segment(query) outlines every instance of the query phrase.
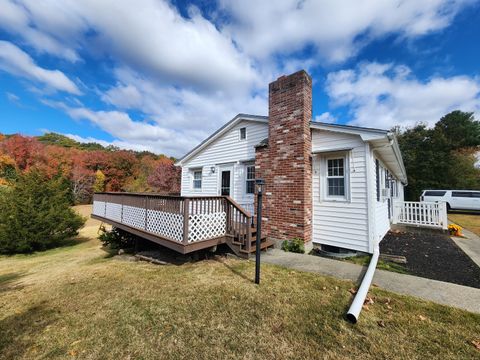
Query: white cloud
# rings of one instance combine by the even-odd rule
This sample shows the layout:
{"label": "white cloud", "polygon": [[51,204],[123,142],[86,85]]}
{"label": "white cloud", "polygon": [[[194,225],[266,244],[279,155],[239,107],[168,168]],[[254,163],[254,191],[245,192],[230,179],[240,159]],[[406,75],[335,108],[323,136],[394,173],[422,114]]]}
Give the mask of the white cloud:
{"label": "white cloud", "polygon": [[15,104],[18,104],[20,102],[20,98],[15,94],[10,92],[5,92],[6,96],[9,101]]}
{"label": "white cloud", "polygon": [[112,144],[123,148],[147,150],[157,153],[163,153],[173,156],[180,156],[194,144],[198,142],[194,132],[182,132],[171,127],[167,127],[143,121],[133,120],[128,113],[119,111],[94,111],[85,107],[72,107],[62,102],[58,102],[47,100],[41,100],[46,105],[64,111],[67,115],[76,120],[86,120],[117,139]]}
{"label": "white cloud", "polygon": [[162,126],[176,129],[180,133],[193,135],[197,141],[200,141],[237,114],[243,112],[257,114],[267,114],[267,106],[266,83],[264,90],[254,95],[240,93],[235,96],[230,96],[222,92],[210,93],[199,92],[188,89],[166,85],[153,81],[125,68],[115,70],[118,83],[101,95],[104,101],[121,109],[132,110],[140,110],[156,123]]}
{"label": "white cloud", "polygon": [[447,78],[436,76],[424,81],[420,81],[412,75],[409,68],[405,66],[391,64],[363,63],[355,69],[346,70],[330,73],[327,78],[326,91],[332,102],[332,107],[347,106],[353,119],[351,123],[355,125],[388,129],[395,125],[410,126],[421,121],[432,125],[448,112],[456,110],[480,112],[480,81],[466,76],[455,76]]}
{"label": "white cloud", "polygon": [[337,121],[336,117],[329,112],[325,112],[321,114],[316,116],[314,119],[314,121],[327,123],[334,123]]}
{"label": "white cloud", "polygon": [[138,151],[148,151],[155,152],[155,149],[145,145],[132,143],[116,140],[111,141],[107,141],[99,139],[92,137],[82,137],[78,135],[72,134],[66,133],[68,134],[62,134],[80,143],[97,143],[105,147],[110,146],[115,146],[122,149]]}
{"label": "white cloud", "polygon": [[[14,35],[19,37],[27,44],[40,53],[48,53],[68,60],[74,62],[80,59],[75,50],[56,38],[56,36],[62,36],[65,38],[69,33],[64,31],[76,23],[72,17],[68,15],[67,7],[62,6],[61,2],[52,2],[40,4],[36,1],[40,6],[30,7],[25,7],[33,1],[26,1],[24,7],[20,2],[9,0],[0,0],[0,27]],[[53,19],[61,19],[65,26],[61,29],[58,25],[49,33],[47,28]],[[42,30],[38,30],[37,25],[47,25],[42,27]]]}
{"label": "white cloud", "polygon": [[[132,67],[148,74],[160,82],[210,91],[248,92],[252,85],[259,82],[258,74],[247,56],[238,51],[230,37],[220,32],[215,26],[192,7],[188,18],[182,17],[175,8],[166,1],[146,0],[138,0],[134,2],[127,0],[85,0],[80,2],[75,0],[54,1],[20,0],[16,1],[0,0],[14,10],[2,14],[4,21],[0,21],[0,27],[15,28],[25,37],[31,31],[36,31],[57,42],[61,42],[66,49],[74,49],[81,46],[85,51],[92,53],[97,57],[113,58],[118,64]],[[58,52],[41,45],[42,50],[58,56]],[[36,42],[27,41],[34,46]]]}
{"label": "white cloud", "polygon": [[423,35],[447,27],[458,12],[474,0],[433,0],[429,1],[407,0],[370,0],[366,1],[350,0],[345,1],[331,0],[318,1],[314,0],[286,0],[268,1],[246,0],[221,0],[220,2],[226,13],[231,15],[234,19],[224,27],[240,45],[243,50],[254,57],[262,59],[275,54],[290,54],[307,46],[311,46],[326,60],[332,62],[342,61],[354,55],[360,48],[376,38],[394,34],[409,38]]}
{"label": "white cloud", "polygon": [[58,70],[50,70],[39,67],[27,53],[11,43],[6,41],[0,40],[0,69],[17,76],[23,77],[43,84],[50,88],[71,93],[79,96],[81,93],[77,86],[63,73]]}

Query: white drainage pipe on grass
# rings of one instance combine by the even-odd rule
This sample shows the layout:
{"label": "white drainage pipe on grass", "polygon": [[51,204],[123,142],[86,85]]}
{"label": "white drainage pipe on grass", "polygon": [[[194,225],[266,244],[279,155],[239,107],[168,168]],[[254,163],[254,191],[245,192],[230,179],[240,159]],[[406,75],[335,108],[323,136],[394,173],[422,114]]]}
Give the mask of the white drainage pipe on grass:
{"label": "white drainage pipe on grass", "polygon": [[353,323],[356,323],[357,321],[372,282],[376,267],[378,262],[379,254],[379,248],[378,243],[374,248],[373,254],[366,272],[364,276],[361,284],[351,305],[346,315],[348,320]]}

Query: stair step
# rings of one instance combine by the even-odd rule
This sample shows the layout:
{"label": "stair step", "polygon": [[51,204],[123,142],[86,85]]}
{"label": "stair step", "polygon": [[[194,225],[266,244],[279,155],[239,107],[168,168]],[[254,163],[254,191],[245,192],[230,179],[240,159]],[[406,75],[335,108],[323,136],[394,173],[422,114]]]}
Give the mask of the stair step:
{"label": "stair step", "polygon": [[[274,245],[273,241],[269,240],[266,240],[260,244],[260,249],[263,250],[264,250]],[[242,253],[248,254],[255,253],[256,249],[256,247],[257,246],[253,245],[250,250],[250,251],[243,249],[238,250]]]}

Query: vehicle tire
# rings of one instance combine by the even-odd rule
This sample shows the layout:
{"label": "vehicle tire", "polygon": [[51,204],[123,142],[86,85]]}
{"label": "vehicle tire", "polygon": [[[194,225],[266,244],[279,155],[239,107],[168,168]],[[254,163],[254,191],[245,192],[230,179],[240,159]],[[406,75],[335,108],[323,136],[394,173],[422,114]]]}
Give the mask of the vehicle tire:
{"label": "vehicle tire", "polygon": [[451,207],[449,203],[446,204],[447,209],[447,213],[451,212]]}

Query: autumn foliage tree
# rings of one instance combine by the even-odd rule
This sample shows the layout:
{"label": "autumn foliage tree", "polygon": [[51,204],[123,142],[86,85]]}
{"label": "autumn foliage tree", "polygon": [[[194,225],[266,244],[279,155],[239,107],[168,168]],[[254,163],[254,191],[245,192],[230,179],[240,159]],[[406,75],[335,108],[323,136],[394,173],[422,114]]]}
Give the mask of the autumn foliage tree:
{"label": "autumn foliage tree", "polygon": [[[160,164],[166,164],[173,165],[173,160],[163,155],[156,155],[152,153],[122,150],[112,147],[104,147],[98,144],[81,144],[60,134],[49,133],[38,137],[29,137],[20,135],[0,136],[0,185],[10,186],[13,179],[34,169],[38,170],[49,179],[60,177],[69,183],[72,198],[75,203],[87,203],[91,201],[93,191],[120,191],[143,192],[160,191],[169,193],[177,191],[172,181],[173,190],[168,185],[163,185],[158,188],[150,184],[149,178],[155,171]],[[153,180],[152,184],[156,184],[158,181]]]}
{"label": "autumn foliage tree", "polygon": [[35,138],[31,137],[26,137],[19,135],[14,135],[4,139],[1,143],[1,149],[3,153],[11,157],[15,161],[16,165],[21,171],[26,170],[35,163],[38,159],[41,149],[41,145]]}
{"label": "autumn foliage tree", "polygon": [[148,183],[158,192],[166,194],[176,194],[180,193],[181,175],[181,169],[173,164],[174,163],[170,161],[166,161],[159,164],[154,171],[148,178]]}

